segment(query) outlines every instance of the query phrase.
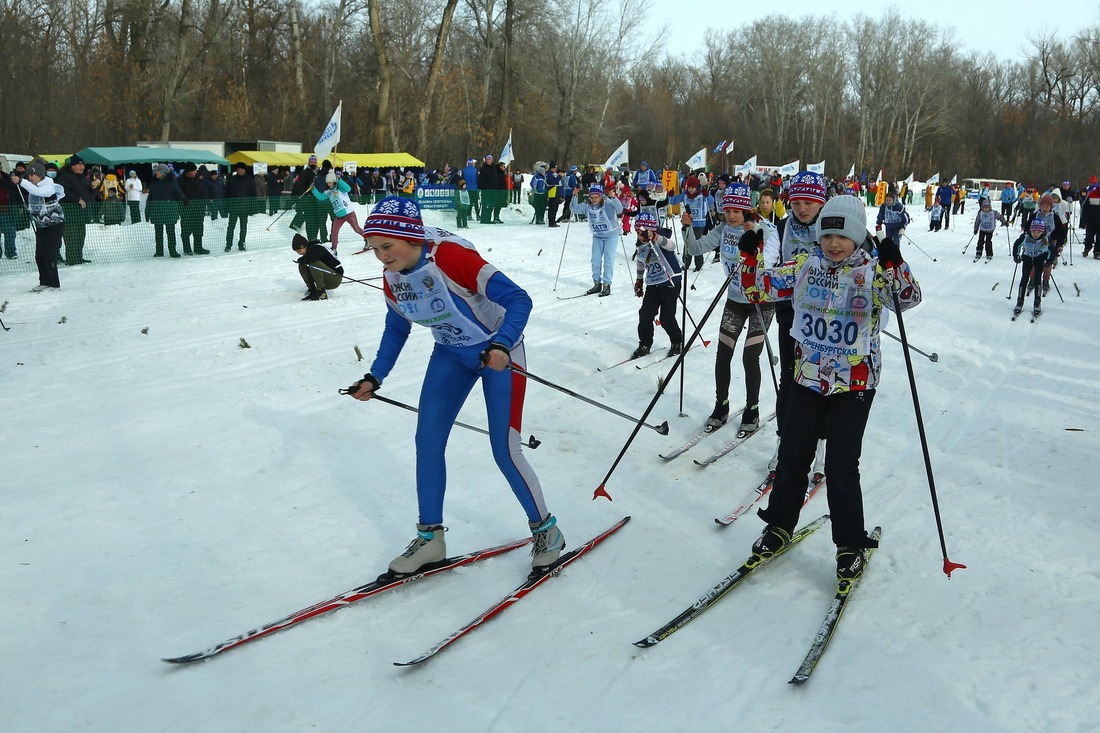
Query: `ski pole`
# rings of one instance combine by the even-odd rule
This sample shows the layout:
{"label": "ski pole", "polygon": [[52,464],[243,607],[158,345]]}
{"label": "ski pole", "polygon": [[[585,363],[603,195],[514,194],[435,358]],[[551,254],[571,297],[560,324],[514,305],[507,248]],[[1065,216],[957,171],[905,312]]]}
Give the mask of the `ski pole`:
{"label": "ski pole", "polygon": [[[418,408],[396,400],[390,399],[380,395],[376,394],[371,398],[415,413],[419,413]],[[484,429],[455,420],[454,425],[485,435],[489,435],[488,431]],[[528,442],[523,445],[534,449],[541,445],[541,441],[537,440],[534,435],[531,435]],[[346,395],[353,394],[357,389],[354,385],[345,389],[338,390],[339,394]]]}
{"label": "ski pole", "polygon": [[937,258],[931,256],[922,248],[910,237],[905,233],[905,238],[915,247],[923,254],[934,262],[938,261]]}
{"label": "ski pole", "polygon": [[288,211],[295,207],[298,201],[299,201],[309,192],[312,185],[308,189],[299,196],[295,200],[293,205],[284,209],[265,229],[265,231],[270,231],[271,227]]}
{"label": "ski pole", "polygon": [[[761,325],[762,335],[768,355],[769,361],[769,369],[777,396],[779,392],[779,386],[775,371],[775,365],[777,362],[767,335],[767,324],[764,319],[761,307],[759,303],[754,303],[756,313]],[[746,338],[746,348],[748,345],[746,336]]]}
{"label": "ski pole", "polygon": [[[936,352],[929,354],[909,344],[908,348],[924,356],[933,362],[938,362],[939,358]],[[896,341],[901,342],[901,339],[891,333],[884,330],[882,333]]]}
{"label": "ski pole", "polygon": [[1056,292],[1063,303],[1065,302],[1053,274],[1051,274],[1051,282],[1054,284]]}
{"label": "ski pole", "polygon": [[[606,490],[606,483],[614,472],[643,425],[645,419],[650,413],[663,393],[671,378],[682,365],[686,354],[699,335],[703,327],[725,294],[737,271],[735,268],[722,284],[692,335],[683,345],[683,349],[668,373],[658,384],[658,388],[646,409],[638,420],[632,432],[599,485],[593,493],[593,500],[601,496],[607,499],[613,500]],[[667,433],[667,421],[664,425]]]}
{"label": "ski pole", "polygon": [[[681,319],[681,329],[682,333],[686,332],[686,321],[690,319],[693,326],[697,326],[695,320],[691,315],[687,308],[686,297],[686,293],[682,288],[682,281],[679,300],[682,302],[683,312]],[[657,252],[657,260],[661,267],[665,276],[671,283],[676,275],[670,271],[662,255]],[[704,348],[709,347],[710,341],[702,339]],[[683,272],[681,272],[681,278],[683,281]]]}
{"label": "ski pole", "polygon": [[977,232],[975,232],[970,239],[967,244],[964,248],[961,253],[965,254],[970,245],[974,238],[977,234]]}
{"label": "ski pole", "polygon": [[0,318],[0,327],[2,327],[4,331],[10,331],[11,329],[4,324],[2,320],[2,318]]}
{"label": "ski pole", "polygon": [[554,285],[551,292],[556,292],[556,289],[564,256],[566,246],[568,239],[572,217],[570,217],[567,221],[566,231],[560,256],[559,263],[555,277]]}
{"label": "ski pole", "polygon": [[1013,275],[1008,290],[1008,294],[1005,299],[1010,299],[1013,297],[1012,290],[1014,285],[1016,274],[1018,270],[1019,266],[1019,260],[1016,260]]}
{"label": "ski pole", "polygon": [[[356,279],[343,275],[341,280],[359,283],[380,290],[384,290],[384,287],[368,282],[365,280]],[[318,271],[331,273],[336,271],[334,271],[318,267],[311,264],[305,265],[310,269],[316,270]]]}
{"label": "ski pole", "polygon": [[645,416],[639,419],[610,407],[602,403],[579,394],[575,392],[536,375],[516,364],[511,364],[505,368],[575,398],[633,422],[637,421],[639,426],[644,426],[654,430],[661,435],[668,435],[669,429],[667,421],[659,425],[651,425],[643,422]]}
{"label": "ski pole", "polygon": [[898,294],[895,290],[892,294],[894,305],[894,310],[898,323],[901,342],[913,399],[914,408],[932,502],[940,543],[943,555],[943,570],[950,580],[952,571],[959,569],[966,569],[965,565],[953,562],[949,559],[946,544],[928,448],[927,440],[920,408],[914,373],[902,315],[902,310]]}

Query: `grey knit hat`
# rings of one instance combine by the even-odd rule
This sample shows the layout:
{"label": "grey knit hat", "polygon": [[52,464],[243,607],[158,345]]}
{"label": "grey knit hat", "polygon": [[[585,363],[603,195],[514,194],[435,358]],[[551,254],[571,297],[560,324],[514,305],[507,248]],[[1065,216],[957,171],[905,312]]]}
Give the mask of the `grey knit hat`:
{"label": "grey knit hat", "polygon": [[821,210],[817,225],[819,236],[830,234],[838,235],[848,238],[858,246],[867,238],[867,218],[865,206],[859,199],[850,195],[840,195],[829,199]]}
{"label": "grey knit hat", "polygon": [[32,174],[36,176],[40,179],[42,179],[46,177],[45,165],[40,160],[36,159],[26,165],[26,172],[28,175]]}

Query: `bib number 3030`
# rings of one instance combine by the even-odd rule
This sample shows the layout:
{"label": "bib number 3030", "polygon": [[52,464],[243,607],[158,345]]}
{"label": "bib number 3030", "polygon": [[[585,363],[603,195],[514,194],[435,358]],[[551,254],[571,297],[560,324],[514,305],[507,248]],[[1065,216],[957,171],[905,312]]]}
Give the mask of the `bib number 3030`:
{"label": "bib number 3030", "polygon": [[811,313],[803,312],[801,330],[804,340],[814,340],[822,343],[826,342],[836,345],[852,346],[856,344],[859,334],[859,329],[857,323],[851,320],[843,321],[835,319],[826,320],[822,317],[814,317]]}

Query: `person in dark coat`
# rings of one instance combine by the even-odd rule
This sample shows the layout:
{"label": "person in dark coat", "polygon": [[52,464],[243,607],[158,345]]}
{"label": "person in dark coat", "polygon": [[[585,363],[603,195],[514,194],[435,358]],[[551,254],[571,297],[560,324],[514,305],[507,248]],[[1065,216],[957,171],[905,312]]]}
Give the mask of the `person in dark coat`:
{"label": "person in dark coat", "polygon": [[161,164],[154,167],[154,174],[149,186],[149,192],[146,205],[147,217],[154,226],[154,231],[156,247],[154,257],[164,257],[164,235],[167,231],[169,255],[175,259],[181,256],[176,249],[175,224],[179,217],[180,203],[186,199],[179,185],[166,165]]}
{"label": "person in dark coat", "polygon": [[57,173],[56,182],[64,188],[65,194],[61,202],[65,217],[63,238],[65,247],[65,261],[67,265],[73,266],[90,262],[82,256],[86,235],[86,225],[90,218],[90,207],[95,199],[90,185],[85,175],[85,161],[75,154],[68,159],[67,164]]}
{"label": "person in dark coat", "polygon": [[239,162],[234,165],[234,173],[226,183],[226,204],[228,215],[225,252],[229,252],[232,248],[233,233],[239,220],[240,226],[240,232],[238,240],[238,250],[245,251],[248,217],[251,213],[257,194],[255,180],[249,172],[247,164]]}
{"label": "person in dark coat", "polygon": [[227,216],[224,205],[225,193],[225,185],[220,175],[220,171],[216,165],[206,176],[204,181],[209,199],[209,211],[212,222],[220,216]]}
{"label": "person in dark coat", "polygon": [[504,188],[498,184],[498,176],[496,168],[493,163],[493,155],[486,155],[483,164],[477,174],[477,188],[481,193],[481,201],[480,222],[484,224],[492,224],[495,215],[499,222],[499,206],[497,202],[497,197]]}
{"label": "person in dark coat", "polygon": [[200,255],[210,254],[209,250],[203,248],[202,243],[204,231],[205,208],[209,197],[205,182],[198,177],[196,164],[188,162],[184,167],[184,172],[178,182],[181,190],[186,198],[180,212],[182,248],[185,255],[195,254]]}
{"label": "person in dark coat", "polygon": [[306,195],[312,187],[317,174],[317,159],[315,155],[311,155],[308,160],[308,165],[297,172],[291,192],[296,208],[296,213],[288,227],[296,232],[300,232],[304,224],[315,217],[315,198],[311,195]]}
{"label": "person in dark coat", "polygon": [[271,167],[266,175],[267,191],[267,213],[270,215],[277,215],[280,207],[282,195],[283,177],[280,167]]}

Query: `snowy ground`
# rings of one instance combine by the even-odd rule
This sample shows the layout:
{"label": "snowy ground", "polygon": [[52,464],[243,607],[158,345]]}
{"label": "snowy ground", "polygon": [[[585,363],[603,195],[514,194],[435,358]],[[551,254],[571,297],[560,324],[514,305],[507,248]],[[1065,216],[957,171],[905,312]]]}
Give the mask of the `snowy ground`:
{"label": "snowy ground", "polygon": [[[410,539],[415,518],[412,439],[415,415],[381,403],[360,404],[336,393],[367,370],[380,336],[384,306],[379,291],[349,281],[326,302],[305,303],[289,249],[61,270],[62,291],[30,294],[31,275],[0,278],[7,333],[0,333],[0,417],[5,477],[0,516],[0,728],[7,731],[389,731],[414,726],[457,731],[737,730],[1067,732],[1095,730],[1100,704],[1095,692],[1098,520],[1095,447],[1100,424],[1095,375],[1100,349],[1094,336],[1100,262],[1080,260],[1056,271],[1065,304],[1052,292],[1040,323],[1009,322],[1012,265],[1001,230],[993,262],[971,263],[970,213],[950,232],[930,234],[918,204],[908,243],[902,247],[924,289],[925,302],[904,317],[910,341],[940,361],[913,356],[950,557],[969,566],[946,580],[900,344],[884,340],[885,378],[871,416],[862,465],[868,522],[884,526],[883,542],[822,663],[803,689],[786,684],[807,650],[833,591],[833,549],[824,530],[655,649],[632,646],[742,562],[763,524],[751,515],[722,530],[712,522],[760,480],[774,443],[762,434],[706,470],[690,462],[733,435],[724,431],[670,464],[657,457],[695,431],[712,405],[714,346],[689,353],[681,417],[678,388],[665,394],[650,419],[673,426],[668,438],[643,429],[607,485],[614,502],[590,498],[632,429],[631,423],[535,383],[529,386],[524,431],[543,441],[529,456],[573,546],[629,513],[632,523],[537,592],[419,669],[393,667],[425,650],[515,586],[530,560],[521,550],[372,599],[190,667],[171,667],[159,658],[193,652],[373,578]],[[628,413],[641,414],[666,366],[596,372],[634,349],[637,302],[621,259],[612,297],[556,300],[590,285],[588,236],[582,224],[555,230],[526,225],[530,216],[506,211],[507,225],[469,229],[481,252],[530,292],[537,306],[527,331],[530,371]],[[453,555],[525,535],[526,520],[492,463],[485,437],[456,428],[450,443],[447,519]],[[383,394],[415,404],[431,337],[417,329]],[[723,278],[709,262],[690,294],[689,309],[700,318]],[[364,278],[380,272],[371,255],[343,257],[350,276]],[[481,400],[475,393],[459,419],[483,426]],[[803,514],[806,521],[827,510],[821,496]],[[428,223],[453,223],[429,211]]]}

